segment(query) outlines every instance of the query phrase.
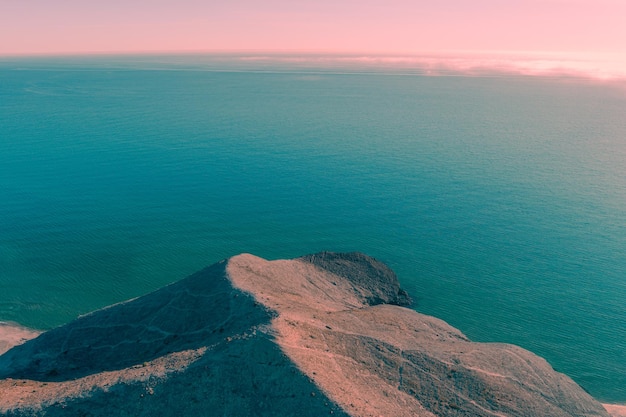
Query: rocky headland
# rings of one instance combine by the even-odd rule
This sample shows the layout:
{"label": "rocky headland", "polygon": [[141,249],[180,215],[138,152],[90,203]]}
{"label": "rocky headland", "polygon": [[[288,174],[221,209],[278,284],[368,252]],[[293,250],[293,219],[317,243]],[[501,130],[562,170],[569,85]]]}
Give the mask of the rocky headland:
{"label": "rocky headland", "polygon": [[150,294],[93,312],[65,325],[38,335],[26,332],[4,344],[16,345],[0,356],[0,416],[171,416],[426,416],[610,416],[606,409],[568,377],[553,370],[545,360],[514,345],[474,343],[443,321],[408,309],[410,298],[401,288],[392,270],[374,259],[360,253],[339,254],[326,252],[291,260],[268,261],[245,253],[216,264]]}

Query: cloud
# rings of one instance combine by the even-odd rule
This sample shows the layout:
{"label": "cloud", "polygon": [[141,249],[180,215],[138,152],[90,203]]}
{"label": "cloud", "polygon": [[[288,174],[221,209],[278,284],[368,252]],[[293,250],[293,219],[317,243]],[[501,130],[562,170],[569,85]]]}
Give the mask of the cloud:
{"label": "cloud", "polygon": [[384,70],[434,76],[450,76],[454,75],[477,76],[517,75],[530,76],[575,77],[603,80],[626,79],[626,59],[618,55],[551,54],[534,52],[520,53],[496,52],[474,52],[407,56],[363,55],[249,55],[236,57],[241,62],[265,67],[280,63],[288,69],[358,72]]}

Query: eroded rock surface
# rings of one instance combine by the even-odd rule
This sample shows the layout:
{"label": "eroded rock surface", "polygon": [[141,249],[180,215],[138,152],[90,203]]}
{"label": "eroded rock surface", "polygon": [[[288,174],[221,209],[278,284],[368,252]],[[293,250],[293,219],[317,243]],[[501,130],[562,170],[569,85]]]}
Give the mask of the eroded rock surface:
{"label": "eroded rock surface", "polygon": [[400,306],[411,303],[392,271],[383,264],[360,253],[339,254],[326,252],[291,260],[268,261],[246,254],[231,258],[148,295],[95,312],[17,346],[0,357],[0,415],[91,415],[318,416],[322,415],[389,416],[609,416],[605,409],[569,378],[555,371],[542,358],[513,345],[474,343],[443,321]]}
{"label": "eroded rock surface", "polygon": [[299,259],[313,264],[331,273],[347,280],[352,284],[352,289],[361,299],[366,304],[372,305],[383,304],[391,304],[403,306],[410,306],[412,301],[408,294],[401,289],[395,273],[383,263],[364,254],[356,252],[348,253],[323,252],[305,256]]}

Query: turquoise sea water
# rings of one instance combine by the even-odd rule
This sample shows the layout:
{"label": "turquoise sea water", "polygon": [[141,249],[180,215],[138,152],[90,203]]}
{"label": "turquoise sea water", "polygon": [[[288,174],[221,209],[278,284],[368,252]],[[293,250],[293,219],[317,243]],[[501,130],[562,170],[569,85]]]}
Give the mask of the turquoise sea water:
{"label": "turquoise sea water", "polygon": [[363,251],[389,264],[416,301],[416,310],[442,318],[475,340],[516,343],[546,358],[557,370],[565,372],[600,400],[626,403],[626,91],[621,84],[568,79],[515,77],[429,77],[418,74],[339,68],[309,68],[243,61],[196,61],[192,58],[102,58],[85,59],[0,59],[0,318],[43,330],[67,322],[82,313],[147,292],[236,253],[249,252],[269,259],[293,257],[322,250]]}

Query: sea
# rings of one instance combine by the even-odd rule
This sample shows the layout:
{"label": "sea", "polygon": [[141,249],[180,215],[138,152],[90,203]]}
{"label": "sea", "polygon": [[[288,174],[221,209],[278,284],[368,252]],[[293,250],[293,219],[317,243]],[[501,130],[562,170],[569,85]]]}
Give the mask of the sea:
{"label": "sea", "polygon": [[42,330],[59,326],[87,312],[152,291],[222,259],[244,252],[270,259],[291,258],[320,251],[362,251],[388,264],[414,299],[416,311],[442,318],[475,341],[513,343],[535,352],[603,402],[626,402],[626,88],[624,82],[568,76],[528,76],[511,73],[431,73],[419,68],[368,65],[331,59],[277,59],[271,57],[166,55],[160,56],[8,57],[0,58],[0,320]]}

